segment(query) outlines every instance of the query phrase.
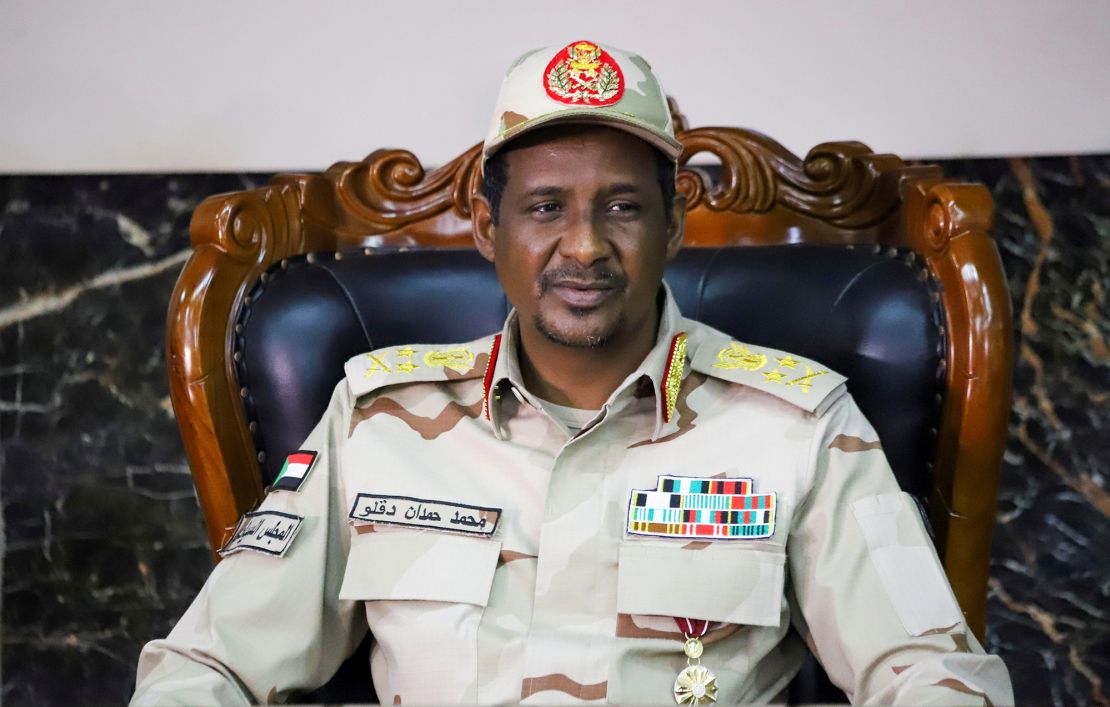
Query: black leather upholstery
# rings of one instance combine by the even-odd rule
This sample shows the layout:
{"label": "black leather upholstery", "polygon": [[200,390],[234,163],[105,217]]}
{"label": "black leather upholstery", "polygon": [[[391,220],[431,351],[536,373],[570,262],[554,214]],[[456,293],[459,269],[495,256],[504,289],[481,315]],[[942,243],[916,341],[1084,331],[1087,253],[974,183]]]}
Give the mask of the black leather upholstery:
{"label": "black leather upholstery", "polygon": [[[780,246],[683,250],[665,273],[683,313],[750,343],[782,349],[820,361],[848,377],[850,390],[876,429],[902,488],[924,499],[929,489],[929,468],[942,388],[943,341],[934,283],[909,252],[837,246],[792,245]],[[427,250],[326,255],[288,260],[255,287],[241,316],[235,345],[244,399],[267,485],[274,479],[287,453],[298,448],[325,408],[335,384],[343,379],[343,363],[352,356],[377,348],[404,343],[446,343],[470,340],[499,329],[509,308],[491,267],[475,251]],[[373,701],[366,678],[369,638],[329,685],[309,697],[315,702]],[[845,700],[811,658],[790,688],[791,702],[839,702]]]}
{"label": "black leather upholstery", "polygon": [[[779,246],[683,250],[665,273],[683,313],[750,343],[780,348],[820,361],[849,378],[849,388],[876,429],[902,487],[920,497],[928,496],[927,462],[932,458],[932,429],[937,425],[943,345],[932,283],[907,252],[836,246],[793,245]],[[445,343],[470,340],[499,329],[509,308],[490,265],[472,250],[425,250],[344,254],[339,260],[330,255],[288,261],[254,289],[241,317],[236,345],[248,419],[256,423],[255,442],[264,454],[263,475],[266,484],[276,477],[285,455],[299,446],[321,414],[348,358],[371,349],[405,343]]]}
{"label": "black leather upholstery", "polygon": [[250,293],[250,305],[243,310],[236,340],[240,383],[249,391],[244,399],[248,418],[253,425],[256,448],[263,453],[262,474],[266,486],[275,478],[288,452],[298,449],[326,407],[334,387],[343,377],[343,364],[352,356],[378,348],[403,343],[445,343],[470,340],[501,328],[509,308],[491,267],[474,251],[439,250],[342,255],[292,259],[276,269]]}

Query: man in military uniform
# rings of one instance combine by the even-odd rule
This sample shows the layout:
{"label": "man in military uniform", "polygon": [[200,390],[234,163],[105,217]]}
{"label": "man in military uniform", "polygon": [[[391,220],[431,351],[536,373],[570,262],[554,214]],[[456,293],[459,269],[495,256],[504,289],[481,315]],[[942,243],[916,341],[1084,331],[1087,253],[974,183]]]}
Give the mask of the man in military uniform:
{"label": "man in military uniform", "polygon": [[1014,701],[1002,661],[984,654],[959,610],[913,502],[899,490],[873,430],[848,394],[844,377],[803,356],[747,345],[681,315],[662,280],[663,267],[682,245],[685,202],[675,191],[676,142],[663,92],[643,59],[590,41],[525,54],[507,72],[485,149],[485,195],[473,205],[477,248],[492,261],[513,308],[501,332],[466,344],[407,345],[352,358],[320,423],[286,466],[259,510],[244,517],[223,550],[224,558],[169,638],[148,644],[140,661],[135,704],[279,701],[324,683],[369,629],[375,640],[369,665],[379,699],[392,704],[601,701],[617,703],[760,703],[780,698],[809,646],[853,702],[1001,705]]}

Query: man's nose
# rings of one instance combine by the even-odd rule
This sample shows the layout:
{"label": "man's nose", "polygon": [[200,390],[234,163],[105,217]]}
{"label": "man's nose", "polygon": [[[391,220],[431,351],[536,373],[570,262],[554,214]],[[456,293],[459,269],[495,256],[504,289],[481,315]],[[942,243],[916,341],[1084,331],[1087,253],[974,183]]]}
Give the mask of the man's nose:
{"label": "man's nose", "polygon": [[612,253],[612,247],[604,232],[602,225],[590,214],[581,214],[571,219],[559,243],[559,252],[563,257],[575,260],[586,266],[609,257]]}

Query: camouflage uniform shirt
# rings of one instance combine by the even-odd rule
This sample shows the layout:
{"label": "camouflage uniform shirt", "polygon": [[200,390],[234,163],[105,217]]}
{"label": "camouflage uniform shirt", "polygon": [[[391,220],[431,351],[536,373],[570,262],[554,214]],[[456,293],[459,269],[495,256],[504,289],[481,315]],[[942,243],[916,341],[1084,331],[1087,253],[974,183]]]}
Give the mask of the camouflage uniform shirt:
{"label": "camouflage uniform shirt", "polygon": [[740,342],[680,315],[668,292],[656,345],[595,416],[573,435],[523,386],[514,314],[499,335],[460,345],[394,347],[351,359],[325,415],[303,446],[319,455],[298,491],[271,491],[261,507],[305,518],[284,558],[244,551],[222,560],[169,638],[150,643],[142,653],[135,703],[279,701],[325,682],[369,628],[375,640],[370,667],[378,697],[385,704],[610,702],[672,705],[675,676],[687,664],[676,616],[708,621],[701,663],[716,673],[720,703],[761,703],[779,698],[810,645],[832,678],[856,703],[1008,704],[1014,701],[1005,667],[997,657],[984,654],[960,613],[914,503],[898,489],[874,431],[845,390],[844,378],[812,361]]}

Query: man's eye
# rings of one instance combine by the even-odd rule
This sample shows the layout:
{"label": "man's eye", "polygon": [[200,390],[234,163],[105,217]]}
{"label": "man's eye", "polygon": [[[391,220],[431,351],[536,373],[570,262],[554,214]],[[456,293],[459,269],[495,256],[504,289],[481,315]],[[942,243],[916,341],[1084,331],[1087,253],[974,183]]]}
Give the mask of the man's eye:
{"label": "man's eye", "polygon": [[542,214],[547,214],[556,213],[561,210],[561,205],[556,202],[542,202],[531,207],[531,212]]}
{"label": "man's eye", "polygon": [[640,208],[638,204],[630,201],[618,201],[610,204],[608,208],[609,212],[622,213],[632,213],[638,211]]}

